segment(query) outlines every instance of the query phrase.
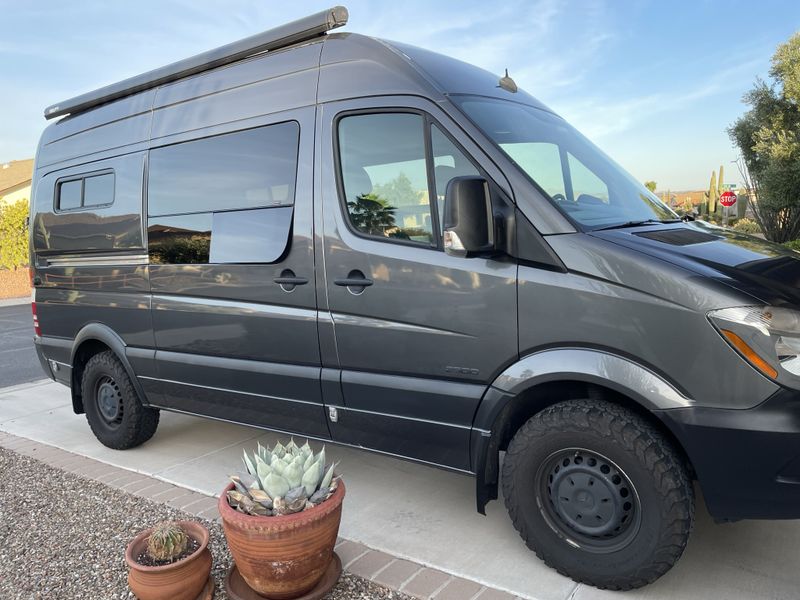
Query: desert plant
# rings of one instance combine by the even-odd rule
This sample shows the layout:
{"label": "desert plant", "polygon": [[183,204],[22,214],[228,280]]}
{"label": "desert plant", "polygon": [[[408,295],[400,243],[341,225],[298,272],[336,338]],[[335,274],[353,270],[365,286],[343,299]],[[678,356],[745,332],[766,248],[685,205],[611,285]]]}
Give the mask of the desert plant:
{"label": "desert plant", "polygon": [[707,200],[708,213],[709,215],[713,214],[716,210],[718,198],[718,192],[716,175],[716,171],[712,171],[712,173],[708,191],[704,194]]}
{"label": "desert plant", "polygon": [[335,464],[326,468],[324,447],[316,455],[307,442],[302,446],[297,446],[292,439],[285,447],[279,442],[271,449],[259,445],[252,455],[243,452],[244,471],[230,477],[235,488],[227,492],[229,505],[239,511],[251,515],[271,516],[291,514],[312,508],[328,499],[336,489],[339,480],[333,477]]}
{"label": "desert plant", "polygon": [[741,218],[734,224],[732,228],[737,231],[742,233],[751,234],[761,233],[761,229],[756,222],[750,219],[746,218]]}
{"label": "desert plant", "polygon": [[154,527],[148,539],[147,546],[147,553],[153,560],[162,563],[169,563],[175,561],[187,550],[189,539],[183,528],[177,523],[173,521],[166,521],[158,524]]}

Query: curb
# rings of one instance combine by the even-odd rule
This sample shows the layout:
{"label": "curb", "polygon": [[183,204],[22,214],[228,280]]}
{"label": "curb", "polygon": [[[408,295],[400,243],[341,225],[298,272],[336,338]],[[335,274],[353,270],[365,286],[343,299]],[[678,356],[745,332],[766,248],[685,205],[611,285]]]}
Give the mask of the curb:
{"label": "curb", "polygon": [[13,306],[29,304],[31,303],[31,295],[26,295],[26,296],[14,298],[8,298],[0,299],[0,307]]}
{"label": "curb", "polygon": [[[217,498],[146,475],[89,458],[43,443],[0,431],[0,447],[32,458],[52,467],[152,501],[164,504],[199,518],[221,522],[217,508]],[[512,594],[496,589],[373,549],[363,544],[339,537],[336,548],[344,569],[362,578],[395,591],[400,592],[421,600],[523,600]]]}

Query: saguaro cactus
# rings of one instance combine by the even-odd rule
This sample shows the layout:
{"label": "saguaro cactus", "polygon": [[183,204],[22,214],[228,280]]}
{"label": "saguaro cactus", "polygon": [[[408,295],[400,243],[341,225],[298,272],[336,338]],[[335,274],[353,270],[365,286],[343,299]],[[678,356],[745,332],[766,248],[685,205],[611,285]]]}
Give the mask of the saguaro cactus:
{"label": "saguaro cactus", "polygon": [[[721,194],[724,190],[723,186],[724,170],[724,166],[720,164],[719,170],[719,174],[717,182],[717,191],[716,196],[717,202]],[[723,214],[724,208],[721,204],[717,204],[717,209],[720,214]]]}
{"label": "saguaro cactus", "polygon": [[708,214],[710,215],[715,212],[718,198],[718,193],[716,176],[716,172],[712,170],[712,173],[708,192],[706,194],[707,198]]}

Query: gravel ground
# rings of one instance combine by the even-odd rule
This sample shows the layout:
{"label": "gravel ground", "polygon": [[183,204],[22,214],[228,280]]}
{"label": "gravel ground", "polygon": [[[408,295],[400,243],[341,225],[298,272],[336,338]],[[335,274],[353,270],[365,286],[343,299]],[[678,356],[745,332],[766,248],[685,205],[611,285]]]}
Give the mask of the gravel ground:
{"label": "gravel ground", "polygon": [[[5,600],[134,599],[127,588],[124,550],[135,534],[161,520],[194,518],[170,507],[134,496],[47,466],[35,460],[0,448],[0,599]],[[326,600],[412,600],[407,596],[392,591],[348,573],[344,574]],[[213,573],[217,588],[215,600],[225,600],[224,577],[231,563],[221,526],[212,522],[200,520],[208,527],[212,537]]]}

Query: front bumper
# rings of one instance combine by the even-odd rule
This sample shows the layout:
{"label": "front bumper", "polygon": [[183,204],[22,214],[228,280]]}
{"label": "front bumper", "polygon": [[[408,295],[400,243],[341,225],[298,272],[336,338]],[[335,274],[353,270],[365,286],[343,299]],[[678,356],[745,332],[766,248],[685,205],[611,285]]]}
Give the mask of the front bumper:
{"label": "front bumper", "polygon": [[693,466],[710,514],[718,521],[746,519],[800,519],[800,392],[786,389],[782,389],[761,404],[748,410],[720,409],[695,407],[659,411],[659,415],[679,440]]}

